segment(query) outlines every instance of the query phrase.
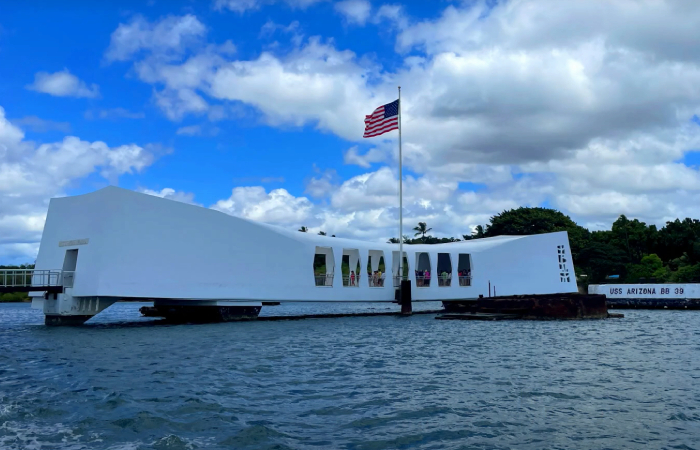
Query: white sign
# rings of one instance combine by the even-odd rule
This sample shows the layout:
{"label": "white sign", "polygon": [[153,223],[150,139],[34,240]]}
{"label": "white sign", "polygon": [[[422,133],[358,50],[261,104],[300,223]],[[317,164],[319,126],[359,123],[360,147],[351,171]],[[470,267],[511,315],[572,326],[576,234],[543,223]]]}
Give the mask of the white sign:
{"label": "white sign", "polygon": [[598,285],[589,285],[589,294],[604,294],[609,298],[618,298],[622,299],[631,298],[642,298],[655,299],[672,298],[676,299],[695,298],[700,298],[700,284],[691,283],[685,284],[620,284]]}
{"label": "white sign", "polygon": [[85,238],[87,239],[81,239],[65,241],[60,241],[59,243],[59,247],[74,246],[80,245],[84,245],[89,243],[89,238]]}

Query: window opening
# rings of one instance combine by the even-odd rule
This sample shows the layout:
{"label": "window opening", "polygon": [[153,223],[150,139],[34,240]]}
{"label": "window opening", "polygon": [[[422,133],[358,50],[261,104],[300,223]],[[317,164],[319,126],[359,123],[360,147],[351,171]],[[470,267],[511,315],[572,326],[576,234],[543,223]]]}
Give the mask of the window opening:
{"label": "window opening", "polygon": [[370,250],[368,255],[367,274],[368,283],[369,287],[385,287],[386,269],[384,259],[384,252],[380,250]]}
{"label": "window opening", "polygon": [[451,286],[452,274],[452,268],[451,257],[449,253],[438,253],[437,268],[438,286],[443,287],[447,287]]}
{"label": "window opening", "polygon": [[415,274],[416,284],[417,287],[429,287],[431,280],[432,276],[431,269],[431,264],[429,254],[424,252],[419,252],[421,253],[416,253],[416,270]]}
{"label": "window opening", "polygon": [[313,266],[314,277],[316,286],[328,286],[332,287],[334,274],[334,264],[335,262],[332,248],[328,247],[318,247],[317,245],[314,257]]}
{"label": "window opening", "polygon": [[361,267],[359,254],[359,250],[355,249],[343,249],[342,266],[343,282],[343,286],[348,287],[359,287],[361,275]]}
{"label": "window opening", "polygon": [[471,286],[472,273],[471,260],[470,254],[459,254],[458,264],[458,268],[459,286]]}

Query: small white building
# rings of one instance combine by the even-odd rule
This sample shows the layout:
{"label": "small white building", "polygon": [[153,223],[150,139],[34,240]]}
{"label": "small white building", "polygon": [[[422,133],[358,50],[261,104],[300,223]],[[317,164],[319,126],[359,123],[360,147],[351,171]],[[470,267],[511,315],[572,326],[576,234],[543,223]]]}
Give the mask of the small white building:
{"label": "small white building", "polygon": [[[221,305],[260,306],[263,301],[393,302],[395,298],[394,278],[399,276],[399,245],[322,236],[250,221],[213,210],[114,187],[108,187],[88,194],[51,200],[35,269],[59,269],[72,276],[71,286],[56,296],[35,297],[33,306],[42,309],[47,316],[79,316],[86,319],[120,299],[145,299],[163,305]],[[408,277],[411,281],[413,301],[457,300],[498,295],[567,293],[577,291],[567,232],[558,232],[529,236],[505,236],[434,245],[403,245]]]}

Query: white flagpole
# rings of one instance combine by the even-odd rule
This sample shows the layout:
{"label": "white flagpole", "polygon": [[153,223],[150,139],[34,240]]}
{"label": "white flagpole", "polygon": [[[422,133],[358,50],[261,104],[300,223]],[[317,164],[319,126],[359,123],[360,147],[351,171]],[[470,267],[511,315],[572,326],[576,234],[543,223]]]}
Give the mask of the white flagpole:
{"label": "white flagpole", "polygon": [[400,243],[399,262],[399,286],[401,286],[401,282],[403,279],[403,255],[402,214],[403,210],[402,203],[402,156],[401,133],[402,129],[401,122],[401,87],[398,85],[398,103],[399,147],[399,199],[400,203],[399,214],[399,239]]}

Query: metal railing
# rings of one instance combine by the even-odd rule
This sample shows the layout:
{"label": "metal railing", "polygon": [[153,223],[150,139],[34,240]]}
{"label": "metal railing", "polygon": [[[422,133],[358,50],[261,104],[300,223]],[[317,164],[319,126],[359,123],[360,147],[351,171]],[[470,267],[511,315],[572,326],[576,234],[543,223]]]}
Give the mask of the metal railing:
{"label": "metal railing", "polygon": [[[431,277],[426,279],[425,276],[416,276],[416,286],[421,287],[429,287],[430,283]],[[452,279],[448,274],[448,277],[440,276],[437,277],[438,282],[438,286],[443,287],[447,287],[451,286]],[[459,276],[458,278],[459,286],[467,287],[471,285],[471,276]],[[393,287],[400,287],[400,281],[401,277],[397,276],[393,276]],[[403,277],[404,280],[408,279],[408,277]]]}
{"label": "metal railing", "polygon": [[471,276],[459,276],[459,285],[462,286],[471,286]]}
{"label": "metal railing", "polygon": [[343,286],[348,287],[359,287],[360,280],[361,276],[356,274],[353,278],[349,275],[343,275]]}
{"label": "metal railing", "polygon": [[451,274],[446,275],[448,276],[442,275],[438,276],[438,286],[441,287],[447,287],[451,286],[451,280],[452,282]]}
{"label": "metal railing", "polygon": [[368,277],[369,287],[384,287],[385,283],[384,273],[383,275],[382,273],[383,277],[377,276],[379,275],[368,274]]}
{"label": "metal railing", "polygon": [[318,286],[333,286],[333,282],[334,274],[316,274],[315,277],[315,285]]}
{"label": "metal railing", "polygon": [[26,269],[0,269],[0,287],[5,288],[13,288],[48,287],[73,287],[75,271],[46,270]]}
{"label": "metal railing", "polygon": [[418,275],[414,278],[416,278],[416,286],[419,287],[428,287],[430,286],[431,278],[430,276]]}

